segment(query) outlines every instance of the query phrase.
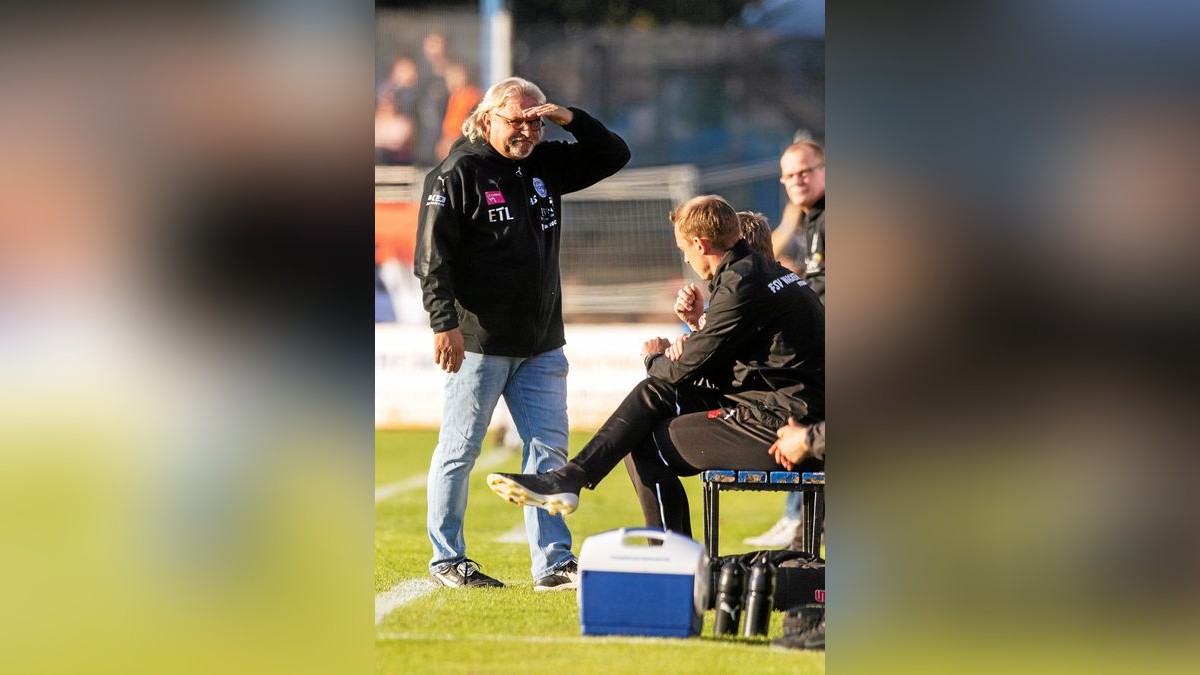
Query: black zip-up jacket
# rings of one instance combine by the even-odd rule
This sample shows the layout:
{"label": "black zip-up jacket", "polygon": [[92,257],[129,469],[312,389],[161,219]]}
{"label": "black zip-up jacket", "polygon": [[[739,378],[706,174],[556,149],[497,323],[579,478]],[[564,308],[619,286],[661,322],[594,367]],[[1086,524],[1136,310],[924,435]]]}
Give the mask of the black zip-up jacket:
{"label": "black zip-up jacket", "polygon": [[[825,198],[821,197],[804,216],[802,220],[804,231],[804,242],[805,280],[818,296],[824,305],[825,275],[825,227],[824,223],[825,203]],[[814,237],[817,241],[814,248]]]}
{"label": "black zip-up jacket", "polygon": [[528,357],[564,346],[559,261],[562,195],[584,189],[617,172],[632,156],[624,140],[582,110],[572,107],[573,121],[564,127],[578,142],[548,141],[539,143],[527,159],[509,160],[484,141],[474,144],[461,139],[425,179],[415,250],[415,274],[421,281],[424,302],[434,333],[461,328],[467,351],[490,355]]}
{"label": "black zip-up jacket", "polygon": [[776,429],[791,415],[804,425],[824,419],[824,309],[816,295],[798,275],[758,253],[754,253],[742,239],[723,257],[709,285],[710,296],[705,325],[686,341],[679,360],[673,361],[661,354],[645,359],[649,375],[671,383],[716,387],[733,402],[745,406],[758,421]]}

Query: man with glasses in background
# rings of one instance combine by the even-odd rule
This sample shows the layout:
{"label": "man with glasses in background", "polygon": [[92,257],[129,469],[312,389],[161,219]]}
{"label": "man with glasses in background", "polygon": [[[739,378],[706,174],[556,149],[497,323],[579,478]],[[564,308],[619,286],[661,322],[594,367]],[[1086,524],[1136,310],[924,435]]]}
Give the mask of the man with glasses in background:
{"label": "man with glasses in background", "polygon": [[781,181],[790,201],[772,238],[776,257],[786,266],[801,274],[824,303],[825,249],[824,215],[825,201],[825,152],[821,145],[811,140],[800,140],[788,147],[781,156]]}
{"label": "man with glasses in background", "polygon": [[[822,146],[809,138],[800,137],[784,151],[780,159],[781,174],[780,181],[785,189],[789,202],[784,211],[780,224],[772,234],[772,243],[775,254],[780,263],[801,275],[818,296],[823,306],[825,290],[825,234],[824,219],[825,197],[825,153]],[[776,548],[788,545],[799,528],[802,518],[801,493],[793,492],[786,497],[784,513],[777,522],[762,534],[744,539],[745,544],[762,548]]]}
{"label": "man with glasses in background", "polygon": [[[559,257],[563,194],[582,190],[617,172],[631,159],[627,143],[582,110],[551,104],[536,84],[514,76],[494,84],[462,125],[463,137],[453,145],[448,156],[426,176],[418,221],[415,266],[434,335],[434,361],[449,374],[445,383],[442,426],[429,471],[427,526],[434,553],[429,565],[432,583],[452,587],[503,587],[468,558],[463,533],[469,475],[479,455],[492,413],[503,395],[523,443],[522,470],[533,474],[553,470],[567,462],[566,376]],[[535,592],[578,588],[577,562],[571,551],[571,536],[561,516],[528,507],[524,515],[529,541]],[[577,142],[541,141],[545,119],[573,134]]]}

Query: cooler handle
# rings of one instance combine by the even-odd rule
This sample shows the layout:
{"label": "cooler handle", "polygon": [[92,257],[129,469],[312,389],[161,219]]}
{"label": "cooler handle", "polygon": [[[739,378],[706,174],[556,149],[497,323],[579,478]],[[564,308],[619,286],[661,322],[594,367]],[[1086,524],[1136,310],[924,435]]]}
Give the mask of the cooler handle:
{"label": "cooler handle", "polygon": [[654,539],[665,542],[671,532],[656,528],[620,528],[620,540],[622,545],[627,545],[626,541],[631,538],[644,537],[648,539]]}

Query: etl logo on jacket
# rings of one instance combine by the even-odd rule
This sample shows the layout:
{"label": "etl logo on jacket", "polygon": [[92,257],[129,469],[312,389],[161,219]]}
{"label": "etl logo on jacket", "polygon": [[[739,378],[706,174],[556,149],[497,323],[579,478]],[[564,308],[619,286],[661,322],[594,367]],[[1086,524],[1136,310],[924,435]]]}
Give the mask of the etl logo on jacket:
{"label": "etl logo on jacket", "polygon": [[503,204],[505,201],[502,191],[496,190],[494,191],[486,191],[484,194],[487,205]]}

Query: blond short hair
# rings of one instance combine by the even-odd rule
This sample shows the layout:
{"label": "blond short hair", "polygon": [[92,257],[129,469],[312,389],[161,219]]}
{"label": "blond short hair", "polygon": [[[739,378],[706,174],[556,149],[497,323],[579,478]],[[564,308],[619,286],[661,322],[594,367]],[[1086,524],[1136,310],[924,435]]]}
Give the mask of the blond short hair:
{"label": "blond short hair", "polygon": [[511,77],[500,81],[490,87],[472,112],[462,124],[461,131],[471,142],[478,142],[487,140],[487,134],[484,118],[493,111],[502,108],[512,98],[524,96],[532,97],[540,104],[546,103],[546,96],[536,84],[523,78]]}
{"label": "blond short hair", "polygon": [[746,240],[752,250],[765,256],[771,260],[776,260],[773,249],[771,231],[767,217],[760,212],[744,211],[737,212],[742,238]]}
{"label": "blond short hair", "polygon": [[698,237],[707,239],[720,250],[730,250],[742,236],[738,215],[730,205],[722,197],[715,195],[703,195],[692,198],[672,211],[669,219],[685,238]]}

